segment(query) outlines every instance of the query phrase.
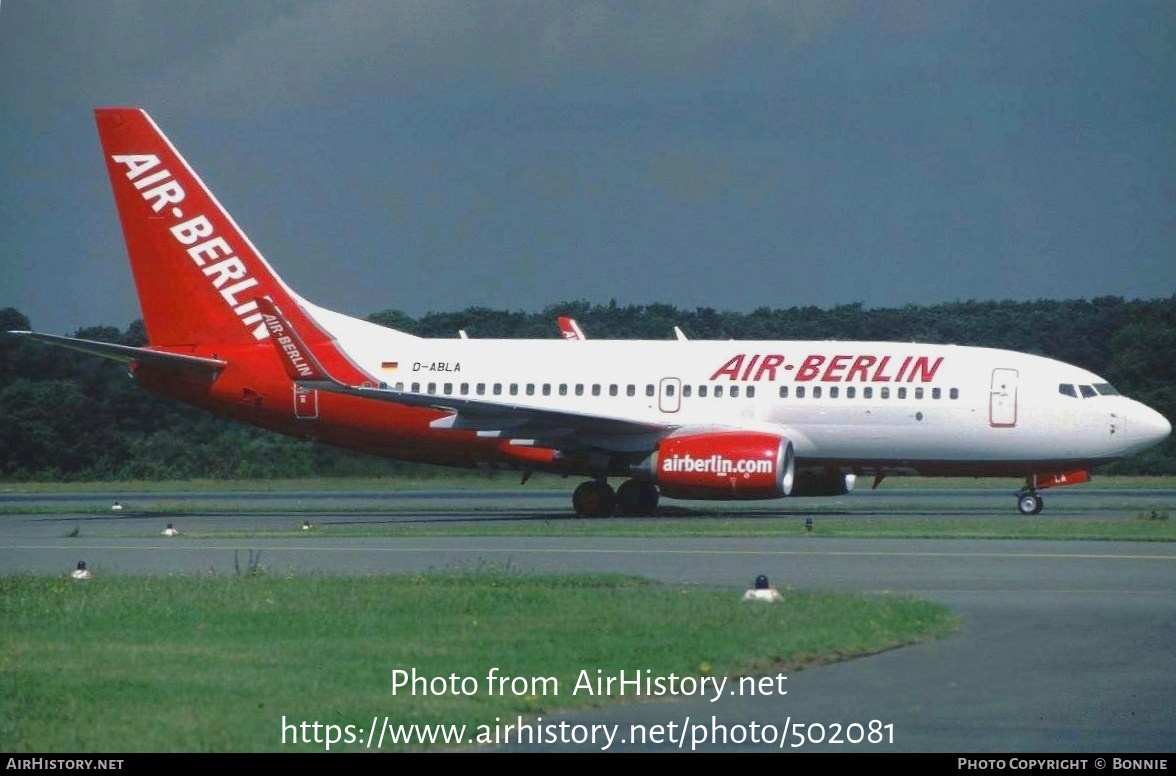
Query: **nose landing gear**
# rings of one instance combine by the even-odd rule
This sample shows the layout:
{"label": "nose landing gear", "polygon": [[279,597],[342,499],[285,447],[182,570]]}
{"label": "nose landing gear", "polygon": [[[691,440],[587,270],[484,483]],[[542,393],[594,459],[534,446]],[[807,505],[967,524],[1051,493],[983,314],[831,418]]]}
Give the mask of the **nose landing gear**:
{"label": "nose landing gear", "polygon": [[1023,515],[1030,516],[1040,514],[1044,507],[1044,500],[1039,494],[1031,490],[1023,490],[1017,494],[1017,507],[1019,512]]}
{"label": "nose landing gear", "polygon": [[1040,514],[1044,507],[1044,501],[1037,491],[1049,488],[1071,485],[1089,482],[1091,478],[1088,470],[1069,470],[1038,474],[1033,474],[1026,477],[1024,486],[1017,494],[1017,509],[1023,515],[1029,516]]}

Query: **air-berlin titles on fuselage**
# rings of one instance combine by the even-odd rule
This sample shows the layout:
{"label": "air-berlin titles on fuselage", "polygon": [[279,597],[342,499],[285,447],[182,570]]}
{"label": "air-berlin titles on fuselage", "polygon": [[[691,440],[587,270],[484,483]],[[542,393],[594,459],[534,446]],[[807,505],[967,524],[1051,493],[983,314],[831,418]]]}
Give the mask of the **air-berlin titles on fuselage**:
{"label": "air-berlin titles on fuselage", "polygon": [[740,353],[730,358],[710,376],[710,382],[725,378],[731,381],[778,381],[778,370],[793,372],[792,379],[797,382],[869,382],[873,383],[900,382],[931,382],[943,361],[944,357],[906,356],[902,358],[886,356],[841,354],[832,356],[812,354],[799,361],[789,361],[783,354],[750,354]]}
{"label": "air-berlin titles on fuselage", "polygon": [[[242,302],[238,297],[244,292],[258,286],[258,280],[248,276],[248,269],[222,237],[214,235],[214,227],[205,215],[197,215],[170,227],[170,232],[179,243],[187,248],[187,254],[210,280],[223,299],[258,341],[268,337],[268,331],[255,301]],[[156,213],[162,212],[166,206],[173,205],[168,212],[176,219],[184,218],[183,211],[177,205],[185,200],[185,191],[166,168],[142,176],[160,166],[160,158],[151,154],[131,155],[112,155],[113,162],[127,167],[126,176]],[[230,280],[237,282],[225,287]],[[216,262],[206,266],[211,259]]]}

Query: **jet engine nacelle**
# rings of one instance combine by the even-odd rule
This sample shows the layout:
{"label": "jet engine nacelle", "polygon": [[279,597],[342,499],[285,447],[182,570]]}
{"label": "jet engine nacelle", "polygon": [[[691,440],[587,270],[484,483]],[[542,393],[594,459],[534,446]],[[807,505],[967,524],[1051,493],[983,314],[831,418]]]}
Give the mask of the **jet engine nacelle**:
{"label": "jet engine nacelle", "polygon": [[791,495],[797,497],[840,496],[848,494],[854,487],[856,480],[855,474],[851,473],[847,474],[835,469],[801,469],[796,472],[795,480]]}
{"label": "jet engine nacelle", "polygon": [[665,497],[684,499],[771,499],[789,495],[792,491],[795,472],[794,450],[791,441],[785,437],[764,432],[742,431],[725,431],[668,437],[660,442],[657,451],[646,463],[650,477]]}

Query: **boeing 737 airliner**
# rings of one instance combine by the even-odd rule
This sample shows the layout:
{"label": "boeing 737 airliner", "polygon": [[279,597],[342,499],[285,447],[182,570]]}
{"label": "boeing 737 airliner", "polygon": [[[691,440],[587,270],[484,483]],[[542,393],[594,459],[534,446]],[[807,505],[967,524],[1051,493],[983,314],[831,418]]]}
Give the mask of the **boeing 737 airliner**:
{"label": "boeing 737 airliner", "polygon": [[[398,459],[448,465],[552,472],[586,478],[571,499],[577,515],[653,514],[659,499],[758,499],[845,494],[857,476],[904,474],[1024,477],[1016,506],[1025,515],[1042,511],[1041,489],[1088,480],[1090,468],[1142,451],[1170,435],[1169,421],[1086,370],[1038,356],[985,348],[884,342],[696,341],[524,340],[424,339],[314,306],[286,285],[145,112],[131,107],[97,109],[96,121],[140,300],[150,346],[137,348],[29,332],[25,336],[126,362],[146,390],[281,433]],[[624,479],[615,491],[608,478]]]}

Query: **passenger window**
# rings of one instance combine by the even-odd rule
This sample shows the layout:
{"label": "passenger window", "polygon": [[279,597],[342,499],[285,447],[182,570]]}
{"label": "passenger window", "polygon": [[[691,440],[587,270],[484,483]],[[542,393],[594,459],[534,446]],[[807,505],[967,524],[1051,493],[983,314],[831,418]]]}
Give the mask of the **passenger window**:
{"label": "passenger window", "polygon": [[428,383],[427,388],[427,393],[432,395],[436,393],[437,388],[436,383]]}
{"label": "passenger window", "polygon": [[779,389],[779,398],[788,398],[789,394],[789,387],[785,385],[781,385]]}
{"label": "passenger window", "polygon": [[813,398],[818,399],[822,397],[822,386],[815,386],[813,389]]}
{"label": "passenger window", "polygon": [[511,383],[509,387],[509,394],[513,396],[518,395],[518,384]]}
{"label": "passenger window", "polygon": [[542,384],[542,396],[551,396],[551,384]]}
{"label": "passenger window", "polygon": [[748,386],[746,392],[746,398],[755,398],[755,386]]}
{"label": "passenger window", "polygon": [[731,387],[729,395],[734,398],[738,398],[740,390],[738,385],[736,385]]}
{"label": "passenger window", "polygon": [[723,388],[720,384],[719,386],[715,386],[713,394],[715,398],[719,398],[723,396]]}
{"label": "passenger window", "polygon": [[593,384],[591,390],[591,396],[601,396],[601,384]]}
{"label": "passenger window", "polygon": [[850,386],[847,389],[846,395],[848,399],[854,399],[856,396],[856,387]]}
{"label": "passenger window", "polygon": [[460,393],[463,395],[469,395],[469,383],[462,383],[460,386]]}
{"label": "passenger window", "polygon": [[411,392],[416,393],[420,393],[420,383],[415,382],[412,383]]}
{"label": "passenger window", "polygon": [[959,398],[959,388],[951,388],[949,394],[950,399],[955,400]]}
{"label": "passenger window", "polygon": [[839,387],[835,386],[830,387],[830,392],[829,396],[834,399],[839,397]]}
{"label": "passenger window", "polygon": [[941,389],[937,387],[932,389],[931,398],[934,400],[939,400],[941,397]]}
{"label": "passenger window", "polygon": [[897,388],[897,399],[907,399],[907,388],[903,387]]}
{"label": "passenger window", "polygon": [[873,387],[863,387],[863,398],[867,399],[871,399],[873,395]]}
{"label": "passenger window", "polygon": [[618,385],[614,384],[610,384],[609,389],[609,395],[614,397],[618,396],[619,390]]}
{"label": "passenger window", "polygon": [[924,389],[920,387],[915,389],[914,396],[916,400],[922,400],[924,397]]}
{"label": "passenger window", "polygon": [[485,394],[486,385],[482,383],[476,384],[476,394],[480,396]]}
{"label": "passenger window", "polygon": [[803,386],[797,386],[795,392],[796,398],[805,398],[806,392],[806,388]]}
{"label": "passenger window", "polygon": [[576,384],[575,389],[575,396],[582,396],[584,393],[584,384]]}
{"label": "passenger window", "polygon": [[535,384],[527,384],[525,391],[527,396],[533,396],[535,393]]}
{"label": "passenger window", "polygon": [[494,383],[492,389],[492,394],[496,396],[502,394],[502,384]]}
{"label": "passenger window", "polygon": [[692,396],[692,386],[688,385],[684,385],[682,389],[682,396],[688,398]]}
{"label": "passenger window", "polygon": [[626,396],[632,397],[636,395],[636,390],[634,385],[630,384],[626,386]]}
{"label": "passenger window", "polygon": [[443,387],[443,393],[446,395],[451,395],[453,391],[453,383],[445,383]]}
{"label": "passenger window", "polygon": [[560,384],[558,388],[558,392],[560,396],[566,396],[568,392],[568,388],[567,384]]}
{"label": "passenger window", "polygon": [[653,397],[656,393],[655,386],[652,384],[647,384],[645,393],[647,397]]}
{"label": "passenger window", "polygon": [[703,398],[707,397],[708,393],[708,386],[704,385],[699,386],[698,392],[698,396]]}
{"label": "passenger window", "polygon": [[665,395],[668,397],[673,397],[675,394],[675,386],[672,384],[667,384],[665,387]]}
{"label": "passenger window", "polygon": [[890,391],[889,387],[882,387],[880,390],[880,399],[890,399]]}

